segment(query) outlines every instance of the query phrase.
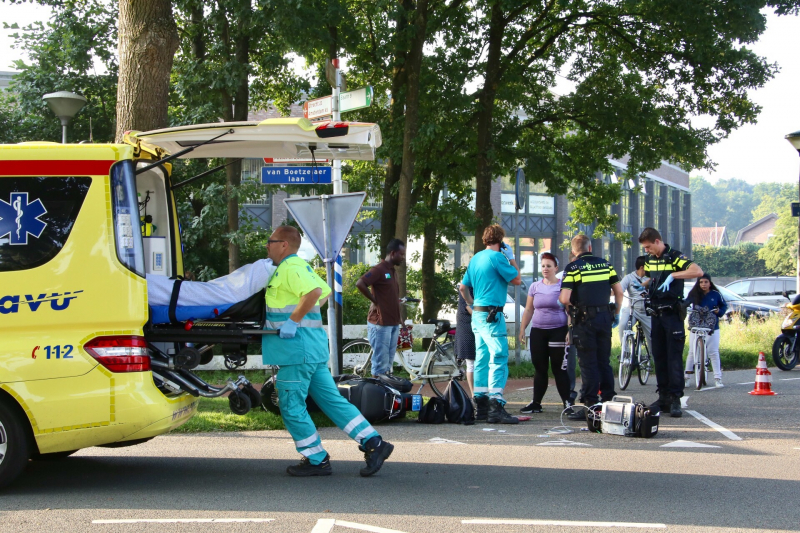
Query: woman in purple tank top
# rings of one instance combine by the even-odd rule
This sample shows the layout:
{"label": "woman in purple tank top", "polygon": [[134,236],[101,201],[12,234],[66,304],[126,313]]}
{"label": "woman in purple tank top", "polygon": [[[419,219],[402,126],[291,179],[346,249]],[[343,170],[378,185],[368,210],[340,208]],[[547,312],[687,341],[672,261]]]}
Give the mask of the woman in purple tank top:
{"label": "woman in purple tank top", "polygon": [[557,257],[550,253],[542,253],[541,258],[541,270],[543,279],[533,284],[529,289],[527,303],[521,320],[519,341],[525,345],[525,331],[530,321],[531,325],[529,341],[532,362],[535,370],[533,381],[533,401],[521,410],[522,413],[542,413],[541,403],[548,386],[548,366],[552,369],[558,391],[567,414],[571,413],[570,386],[568,372],[566,336],[568,332],[566,313],[558,302],[562,282],[556,276],[558,265]]}

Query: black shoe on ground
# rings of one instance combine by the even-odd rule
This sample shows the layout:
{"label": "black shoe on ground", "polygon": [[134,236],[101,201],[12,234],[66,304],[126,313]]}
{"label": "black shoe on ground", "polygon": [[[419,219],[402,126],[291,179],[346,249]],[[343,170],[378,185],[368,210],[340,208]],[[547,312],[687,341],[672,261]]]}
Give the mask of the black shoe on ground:
{"label": "black shoe on ground", "polygon": [[671,408],[671,401],[670,396],[665,394],[659,393],[659,397],[657,401],[653,403],[649,406],[651,410],[657,410],[661,412],[668,412]]}
{"label": "black shoe on ground", "polygon": [[474,397],[474,401],[476,406],[476,421],[485,421],[488,419],[489,403],[489,398],[485,396],[479,397]]}
{"label": "black shoe on ground", "polygon": [[520,408],[520,412],[524,414],[539,413],[543,412],[541,404],[533,401],[526,406],[521,409]]}
{"label": "black shoe on ground", "polygon": [[570,420],[577,421],[586,421],[586,408],[581,408],[578,410],[573,410],[572,414],[570,414],[566,417]]}
{"label": "black shoe on ground", "polygon": [[670,409],[670,416],[676,418],[682,417],[681,403],[680,398],[674,397],[671,402]]}
{"label": "black shoe on ground", "polygon": [[569,401],[564,401],[563,404],[564,409],[561,414],[565,414],[568,416],[574,414],[573,404]]}
{"label": "black shoe on ground", "polygon": [[360,470],[361,477],[368,477],[378,472],[381,468],[384,462],[392,454],[394,447],[391,443],[384,441],[378,435],[370,439],[358,448],[364,452],[366,466]]}
{"label": "black shoe on ground", "polygon": [[504,404],[496,398],[490,398],[489,403],[488,422],[494,424],[519,424],[519,419],[508,414],[504,408]]}
{"label": "black shoe on ground", "polygon": [[330,462],[330,456],[326,455],[322,462],[317,465],[313,465],[307,457],[302,458],[299,464],[287,467],[286,472],[291,475],[297,477],[324,476],[328,476],[332,474],[332,470]]}

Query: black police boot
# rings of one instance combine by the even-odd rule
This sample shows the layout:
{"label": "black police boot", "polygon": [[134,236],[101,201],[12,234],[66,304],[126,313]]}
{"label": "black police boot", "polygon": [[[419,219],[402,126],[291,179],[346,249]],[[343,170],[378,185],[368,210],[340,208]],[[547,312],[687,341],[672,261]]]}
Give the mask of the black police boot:
{"label": "black police boot", "polygon": [[519,419],[508,414],[504,408],[504,404],[494,397],[489,400],[488,422],[495,424],[519,424]]}
{"label": "black police boot", "polygon": [[541,404],[537,402],[533,401],[526,406],[521,409],[520,408],[520,412],[524,414],[539,413],[543,412]]}
{"label": "black police boot", "polygon": [[323,476],[328,476],[332,474],[332,470],[330,462],[330,456],[326,454],[326,456],[320,464],[316,465],[311,464],[309,459],[305,457],[302,458],[299,464],[287,467],[286,471],[289,474],[296,477]]}
{"label": "black police boot", "polygon": [[659,397],[657,401],[650,405],[650,409],[653,411],[657,410],[661,412],[665,412],[670,410],[671,406],[671,402],[670,395],[659,391]]}
{"label": "black police boot", "polygon": [[489,398],[485,396],[479,397],[474,397],[474,401],[476,406],[476,421],[486,421],[488,417],[489,405]]}
{"label": "black police boot", "polygon": [[564,409],[561,414],[565,414],[568,416],[574,414],[574,412],[573,405],[571,401],[564,401],[563,404]]}
{"label": "black police boot", "polygon": [[359,470],[362,477],[368,477],[378,472],[386,459],[388,459],[393,451],[394,447],[391,443],[382,440],[381,436],[376,436],[371,438],[358,448],[364,451],[365,462],[367,466]]}
{"label": "black police boot", "polygon": [[682,416],[681,403],[680,398],[676,396],[673,396],[671,401],[670,408],[670,417],[678,418]]}

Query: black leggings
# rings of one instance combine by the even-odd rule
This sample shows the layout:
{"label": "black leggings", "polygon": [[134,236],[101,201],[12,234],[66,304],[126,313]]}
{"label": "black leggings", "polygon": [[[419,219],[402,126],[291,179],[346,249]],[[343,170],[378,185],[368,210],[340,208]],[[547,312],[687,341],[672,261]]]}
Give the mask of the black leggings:
{"label": "black leggings", "polygon": [[570,382],[567,370],[567,350],[565,344],[565,339],[568,332],[568,327],[565,326],[553,329],[531,328],[529,342],[531,357],[535,370],[533,381],[533,401],[540,404],[548,387],[548,365],[552,368],[556,386],[562,401],[570,401]]}

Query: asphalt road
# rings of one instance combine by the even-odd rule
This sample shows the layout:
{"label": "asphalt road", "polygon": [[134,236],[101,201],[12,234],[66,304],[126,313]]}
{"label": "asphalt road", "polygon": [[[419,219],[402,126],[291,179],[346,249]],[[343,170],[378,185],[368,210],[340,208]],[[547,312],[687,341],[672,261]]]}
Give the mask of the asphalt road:
{"label": "asphalt road", "polygon": [[[425,425],[402,421],[380,426],[383,437],[397,445],[394,454],[377,476],[364,479],[357,475],[363,460],[355,445],[334,428],[320,430],[331,456],[335,475],[326,478],[294,479],[283,472],[298,457],[286,432],[262,432],[164,436],[135,447],[120,449],[89,448],[63,461],[32,463],[20,481],[0,494],[0,531],[5,532],[261,531],[318,533],[351,531],[398,532],[567,532],[608,531],[612,524],[630,531],[706,532],[715,531],[800,531],[800,427],[799,423],[800,371],[773,373],[775,397],[755,397],[748,394],[755,371],[726,372],[726,388],[697,392],[688,390],[687,410],[681,419],[663,418],[657,438],[637,439],[583,432],[575,422],[573,434],[547,434],[547,430],[559,425],[554,386],[545,397],[545,412],[518,426],[489,426]],[[653,381],[645,388],[634,382],[625,393],[649,402],[655,398]],[[530,391],[508,391],[512,408],[529,402]],[[690,409],[728,431],[728,436],[688,413]],[[710,447],[663,447],[681,440]],[[149,520],[193,520],[185,523],[145,522]],[[508,524],[515,520],[540,522]]]}

